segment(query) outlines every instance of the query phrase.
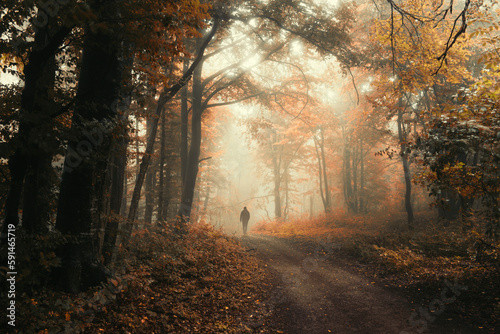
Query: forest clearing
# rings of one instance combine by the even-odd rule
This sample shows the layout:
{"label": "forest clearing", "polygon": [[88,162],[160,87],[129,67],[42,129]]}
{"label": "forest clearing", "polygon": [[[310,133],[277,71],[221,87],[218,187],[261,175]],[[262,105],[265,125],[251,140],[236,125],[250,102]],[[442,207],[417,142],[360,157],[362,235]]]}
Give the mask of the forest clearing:
{"label": "forest clearing", "polygon": [[500,330],[500,7],[498,0],[215,0],[3,0],[0,6],[0,276],[1,333],[494,333]]}

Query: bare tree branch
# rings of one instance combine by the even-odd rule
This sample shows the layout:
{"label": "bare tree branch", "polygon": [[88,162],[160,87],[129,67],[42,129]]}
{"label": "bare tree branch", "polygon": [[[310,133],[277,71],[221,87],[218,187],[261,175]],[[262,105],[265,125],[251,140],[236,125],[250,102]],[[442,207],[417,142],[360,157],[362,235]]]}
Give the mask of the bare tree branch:
{"label": "bare tree branch", "polygon": [[[391,7],[391,46],[393,57],[393,71],[395,71],[394,39],[394,10],[400,14],[402,22],[402,26],[409,32],[410,38],[413,38],[413,32],[418,34],[418,29],[414,24],[414,20],[423,24],[433,22],[435,22],[435,27],[441,22],[445,20],[448,15],[453,13],[454,0],[449,0],[449,4],[445,9],[440,10],[444,5],[444,1],[442,0],[436,8],[437,13],[433,17],[428,17],[411,13],[398,6],[393,0],[386,0]],[[463,8],[460,13],[455,19],[443,52],[436,58],[440,62],[439,66],[433,74],[434,76],[439,72],[446,60],[449,51],[453,46],[461,35],[465,33],[467,26],[467,14],[470,4],[470,0],[466,0]],[[405,19],[413,26],[411,30],[406,26]]]}
{"label": "bare tree branch", "polygon": [[212,108],[217,107],[223,106],[236,104],[253,98],[261,96],[265,94],[264,92],[261,92],[259,93],[247,96],[237,100],[235,100],[224,102],[209,104],[207,104],[205,108],[208,109]]}
{"label": "bare tree branch", "polygon": [[[444,52],[436,59],[440,61],[440,65],[438,68],[432,75],[436,75],[442,67],[448,53],[448,52],[452,47],[460,36],[465,33],[467,26],[467,18],[466,16],[467,10],[470,4],[470,0],[466,0],[464,8],[458,17],[454,21],[453,27],[447,42],[445,48]],[[457,26],[457,22],[461,19],[461,25],[458,29],[456,33],[454,32]]]}

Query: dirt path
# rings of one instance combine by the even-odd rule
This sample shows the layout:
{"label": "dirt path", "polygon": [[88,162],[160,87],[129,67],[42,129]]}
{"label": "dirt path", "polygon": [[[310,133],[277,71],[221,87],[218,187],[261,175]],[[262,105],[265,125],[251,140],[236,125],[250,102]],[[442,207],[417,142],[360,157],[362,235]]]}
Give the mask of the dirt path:
{"label": "dirt path", "polygon": [[242,238],[243,244],[250,250],[256,252],[276,277],[272,291],[267,300],[263,301],[263,306],[270,309],[273,320],[266,325],[266,329],[259,329],[264,333],[275,333],[280,331],[285,334],[322,333],[364,333],[368,334],[387,333],[403,334],[408,333],[470,333],[470,331],[460,331],[450,327],[441,329],[419,317],[410,318],[413,312],[410,304],[403,298],[341,264],[343,261],[327,261],[324,251],[319,247],[308,249],[301,245],[284,239],[258,236],[251,236]]}

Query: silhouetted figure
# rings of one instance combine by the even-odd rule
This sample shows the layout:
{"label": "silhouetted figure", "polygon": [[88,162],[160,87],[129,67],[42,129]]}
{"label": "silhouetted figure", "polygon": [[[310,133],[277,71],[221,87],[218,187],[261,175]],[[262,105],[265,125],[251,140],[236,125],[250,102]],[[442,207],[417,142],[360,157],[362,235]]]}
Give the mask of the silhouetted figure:
{"label": "silhouetted figure", "polygon": [[248,222],[250,218],[250,214],[246,207],[244,207],[240,215],[240,222],[242,222],[243,226],[243,233],[245,236],[247,232]]}

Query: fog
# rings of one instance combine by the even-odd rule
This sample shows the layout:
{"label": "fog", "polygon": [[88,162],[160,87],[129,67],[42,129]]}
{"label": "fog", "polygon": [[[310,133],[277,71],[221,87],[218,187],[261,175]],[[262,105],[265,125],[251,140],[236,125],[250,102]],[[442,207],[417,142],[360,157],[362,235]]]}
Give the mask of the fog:
{"label": "fog", "polygon": [[[275,204],[273,172],[265,149],[250,131],[251,123],[270,116],[273,112],[277,119],[286,119],[296,123],[290,127],[304,126],[303,113],[314,113],[314,110],[321,109],[327,117],[335,118],[340,117],[351,107],[355,105],[356,97],[348,86],[352,87],[352,79],[343,74],[334,58],[323,59],[319,57],[303,60],[303,43],[295,42],[289,52],[289,59],[296,63],[288,67],[289,72],[280,64],[265,63],[261,66],[253,69],[252,75],[279,83],[286,81],[288,76],[293,74],[292,67],[300,65],[300,69],[310,82],[299,91],[305,97],[304,101],[285,109],[275,104],[274,109],[258,101],[251,100],[214,109],[210,117],[220,118],[220,129],[216,138],[217,146],[223,151],[220,156],[207,162],[224,176],[223,181],[212,182],[206,220],[230,233],[241,233],[240,213],[245,205],[251,213],[249,228],[260,221],[271,221],[275,219]],[[281,184],[282,218],[301,217],[310,217],[325,213],[319,190],[318,172],[316,159],[311,153],[314,144],[312,129],[302,140],[301,146],[293,157],[283,160],[288,166],[288,187]],[[213,60],[205,68],[205,77],[220,70],[220,64],[227,66],[227,61],[235,56],[226,54],[221,56],[225,61]],[[338,189],[332,195],[332,208],[343,208],[343,198]],[[342,176],[337,172],[329,176],[337,184]],[[340,147],[329,147],[329,155],[339,153]],[[277,131],[286,137],[288,128],[285,126]],[[209,176],[201,172],[200,177],[201,184]],[[328,163],[336,165],[328,156]],[[342,160],[336,166],[340,168]]]}

